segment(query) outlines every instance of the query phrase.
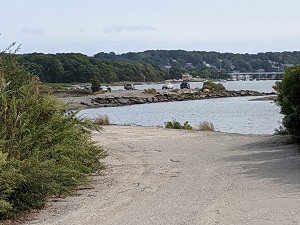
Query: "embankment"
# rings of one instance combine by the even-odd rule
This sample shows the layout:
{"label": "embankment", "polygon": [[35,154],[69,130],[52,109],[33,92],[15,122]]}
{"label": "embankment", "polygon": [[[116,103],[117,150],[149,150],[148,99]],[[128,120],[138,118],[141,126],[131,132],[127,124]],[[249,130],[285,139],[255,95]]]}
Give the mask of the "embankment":
{"label": "embankment", "polygon": [[81,102],[81,104],[90,107],[115,107],[131,105],[138,104],[155,103],[162,102],[185,101],[192,100],[209,99],[214,98],[237,97],[242,96],[256,96],[277,95],[273,92],[269,93],[245,90],[235,91],[229,91],[227,90],[223,91],[207,92],[192,90],[188,90],[186,91],[180,91],[174,92],[170,91],[158,92],[152,95],[140,95],[134,96],[130,95],[112,96],[114,95],[97,96],[91,99],[91,102]]}

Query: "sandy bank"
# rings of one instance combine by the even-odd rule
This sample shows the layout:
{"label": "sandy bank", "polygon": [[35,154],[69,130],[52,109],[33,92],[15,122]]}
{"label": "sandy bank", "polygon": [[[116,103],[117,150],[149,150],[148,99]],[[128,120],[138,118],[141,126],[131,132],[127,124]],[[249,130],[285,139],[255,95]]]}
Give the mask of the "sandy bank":
{"label": "sandy bank", "polygon": [[108,150],[109,156],[105,159],[106,169],[103,176],[92,176],[94,188],[80,191],[78,196],[55,200],[50,207],[38,214],[34,214],[35,220],[25,224],[71,225],[80,224],[95,224],[109,225],[124,224],[128,225],[182,224],[190,225],[199,224],[226,224],[230,225],[253,224],[261,225],[266,224],[300,224],[300,213],[299,209],[300,201],[300,159],[296,146],[283,144],[286,137],[267,135],[245,135],[214,132],[203,132],[179,130],[169,130],[161,128],[121,126],[107,126],[102,134],[94,134],[93,139]]}

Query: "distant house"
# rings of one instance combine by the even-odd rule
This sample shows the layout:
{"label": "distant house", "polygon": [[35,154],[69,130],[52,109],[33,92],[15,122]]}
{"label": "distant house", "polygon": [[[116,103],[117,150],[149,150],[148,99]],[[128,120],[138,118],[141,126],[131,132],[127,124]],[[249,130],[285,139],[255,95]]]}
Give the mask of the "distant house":
{"label": "distant house", "polygon": [[284,67],[293,67],[295,65],[293,64],[283,64]]}
{"label": "distant house", "polygon": [[191,69],[195,68],[192,63],[186,63],[186,67],[185,65],[186,68],[191,68]]}

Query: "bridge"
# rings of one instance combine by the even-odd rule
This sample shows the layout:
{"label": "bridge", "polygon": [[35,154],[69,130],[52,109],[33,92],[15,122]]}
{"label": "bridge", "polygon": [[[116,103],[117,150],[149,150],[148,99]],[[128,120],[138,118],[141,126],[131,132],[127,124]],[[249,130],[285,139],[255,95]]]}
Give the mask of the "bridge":
{"label": "bridge", "polygon": [[284,73],[285,72],[231,72],[233,73],[229,73],[231,79],[236,80],[249,80],[253,79],[260,80],[281,80]]}

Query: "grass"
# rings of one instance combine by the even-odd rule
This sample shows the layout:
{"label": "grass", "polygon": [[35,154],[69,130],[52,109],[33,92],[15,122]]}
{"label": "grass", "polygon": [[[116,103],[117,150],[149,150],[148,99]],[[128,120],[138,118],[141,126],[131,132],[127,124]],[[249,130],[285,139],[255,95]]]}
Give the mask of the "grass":
{"label": "grass", "polygon": [[165,122],[165,128],[170,129],[179,129],[190,130],[207,131],[215,131],[215,127],[214,126],[211,122],[205,121],[198,124],[196,128],[194,128],[190,125],[188,121],[185,121],[185,123],[183,125],[175,119],[174,119],[171,121]]}
{"label": "grass", "polygon": [[149,89],[145,89],[143,93],[146,94],[156,94],[157,92],[157,90],[153,88]]}
{"label": "grass", "polygon": [[198,124],[196,129],[200,131],[215,131],[215,127],[214,126],[211,122],[205,121],[203,122],[202,122],[199,124]]}
{"label": "grass", "polygon": [[110,124],[110,120],[108,116],[109,115],[99,115],[94,121],[95,124],[98,125],[110,125],[111,123]]}

